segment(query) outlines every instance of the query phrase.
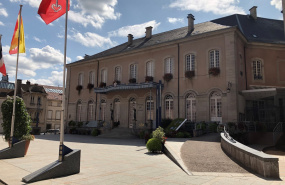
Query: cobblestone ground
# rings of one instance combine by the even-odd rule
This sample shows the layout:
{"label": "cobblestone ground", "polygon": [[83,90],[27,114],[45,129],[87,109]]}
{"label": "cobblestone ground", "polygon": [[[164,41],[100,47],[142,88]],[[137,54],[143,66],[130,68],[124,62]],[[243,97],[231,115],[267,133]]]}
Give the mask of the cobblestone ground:
{"label": "cobblestone ground", "polygon": [[225,154],[221,148],[220,139],[220,135],[216,133],[211,133],[213,134],[208,134],[193,138],[190,139],[183,144],[181,150],[181,156],[184,163],[190,172],[217,172],[238,173],[250,173],[237,164],[230,158]]}

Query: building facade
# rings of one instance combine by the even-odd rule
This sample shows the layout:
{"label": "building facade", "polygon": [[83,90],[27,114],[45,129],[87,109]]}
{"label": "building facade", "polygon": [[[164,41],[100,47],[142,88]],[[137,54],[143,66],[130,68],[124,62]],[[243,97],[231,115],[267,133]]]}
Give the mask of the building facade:
{"label": "building facade", "polygon": [[[261,18],[256,16],[256,6],[250,9],[250,15],[241,15],[237,14],[198,24],[194,24],[194,18],[193,14],[188,14],[188,26],[162,33],[152,35],[152,28],[147,26],[145,37],[133,40],[133,36],[129,33],[127,42],[110,49],[67,65],[66,108],[67,121],[73,120],[85,122],[103,120],[107,123],[119,122],[121,127],[132,128],[140,124],[153,123],[151,127],[156,128],[160,123],[161,119],[168,118],[172,119],[183,118],[193,121],[203,121],[234,122],[247,120],[266,121],[282,121],[284,113],[284,91],[285,77],[281,67],[285,64],[285,45],[283,21]],[[269,113],[266,109],[275,108]]]}

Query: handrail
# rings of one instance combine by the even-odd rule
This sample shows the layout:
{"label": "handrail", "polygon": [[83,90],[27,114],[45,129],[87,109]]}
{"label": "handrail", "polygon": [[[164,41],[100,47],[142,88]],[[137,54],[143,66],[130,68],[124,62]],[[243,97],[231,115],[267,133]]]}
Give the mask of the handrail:
{"label": "handrail", "polygon": [[275,127],[273,130],[273,139],[274,143],[276,139],[276,134],[283,131],[283,125],[284,123],[283,122],[279,122]]}
{"label": "handrail", "polygon": [[224,135],[230,142],[235,143],[236,143],[236,142],[229,134],[226,129],[226,124],[224,127]]}

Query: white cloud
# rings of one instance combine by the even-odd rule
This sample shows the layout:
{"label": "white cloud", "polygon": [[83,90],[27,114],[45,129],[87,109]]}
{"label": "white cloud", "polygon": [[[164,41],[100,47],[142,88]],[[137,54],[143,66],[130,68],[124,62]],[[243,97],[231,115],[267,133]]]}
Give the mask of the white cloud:
{"label": "white cloud", "polygon": [[0,26],[4,26],[4,23],[0,21]]}
{"label": "white cloud", "polygon": [[[29,51],[30,55],[29,57],[25,54],[20,54],[19,60],[18,73],[24,75],[28,77],[34,77],[38,74],[36,72],[37,70],[46,69],[52,69],[56,68],[55,66],[64,64],[63,63],[64,55],[58,50],[55,49],[49,46],[45,46],[45,47],[41,49],[37,48],[31,48]],[[16,67],[17,55],[10,55],[8,54],[9,50],[10,47],[6,45],[6,46],[3,47],[3,56],[6,67],[7,73],[9,74],[9,78],[15,76],[16,71]],[[67,62],[71,62],[71,58],[67,58]]]}
{"label": "white cloud", "polygon": [[242,8],[238,6],[239,1],[237,0],[210,0],[212,1],[206,0],[175,0],[168,6],[171,8],[177,8],[183,10],[189,10],[198,11],[211,12],[215,14],[222,15],[232,14],[236,13],[245,14],[245,12]]}
{"label": "white cloud", "polygon": [[85,58],[81,56],[77,56],[76,58],[77,60],[81,60]]}
{"label": "white cloud", "polygon": [[36,83],[39,84],[44,85],[57,86],[61,86],[62,88],[63,84],[63,71],[53,71],[49,74],[51,75],[47,78],[35,79],[29,79],[30,82],[34,84]]}
{"label": "white cloud", "polygon": [[282,0],[271,0],[270,4],[273,6],[275,6],[276,9],[281,10],[282,10]]}
{"label": "white cloud", "polygon": [[116,45],[117,43],[112,41],[110,38],[106,38],[99,35],[95,33],[87,32],[83,34],[80,33],[76,31],[73,31],[73,35],[68,35],[68,38],[77,42],[87,47],[111,47]]}
{"label": "white cloud", "polygon": [[174,24],[178,22],[183,23],[183,21],[184,23],[183,18],[174,18],[168,17],[167,20],[168,18],[168,22]]}
{"label": "white cloud", "polygon": [[5,8],[0,8],[0,16],[3,15],[4,17],[8,17],[8,14]]}
{"label": "white cloud", "polygon": [[129,33],[130,34],[131,34],[135,37],[143,37],[145,34],[145,28],[151,26],[153,27],[153,30],[157,29],[157,28],[160,24],[161,23],[157,23],[155,20],[144,23],[130,26],[128,26],[122,27],[117,30],[113,31],[112,31],[108,33],[110,37],[127,37]]}
{"label": "white cloud", "polygon": [[41,43],[42,42],[46,42],[46,40],[42,39],[44,40],[39,39],[39,38],[34,36],[33,39],[36,41]]}

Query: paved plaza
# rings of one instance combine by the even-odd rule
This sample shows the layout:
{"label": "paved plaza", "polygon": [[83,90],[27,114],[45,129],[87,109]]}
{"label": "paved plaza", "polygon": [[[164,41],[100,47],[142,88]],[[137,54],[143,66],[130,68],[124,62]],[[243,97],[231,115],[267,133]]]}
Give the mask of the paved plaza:
{"label": "paved plaza", "polygon": [[[201,172],[189,172],[193,175],[188,175],[179,167],[166,156],[163,154],[149,154],[145,146],[144,140],[138,139],[126,139],[102,138],[83,135],[71,135],[67,134],[65,137],[65,145],[73,149],[81,149],[81,170],[79,174],[32,183],[31,184],[43,185],[72,184],[98,184],[102,185],[107,184],[124,185],[128,184],[149,185],[174,184],[214,184],[218,185],[223,184],[236,184],[240,185],[253,184],[259,185],[264,184],[285,184],[285,176],[279,180],[265,179],[250,173],[233,173]],[[57,160],[58,156],[59,139],[59,135],[41,135],[36,137],[35,141],[31,142],[28,153],[24,158],[8,159],[0,160],[0,179],[7,184],[12,185],[25,184],[20,180],[25,176]],[[180,155],[180,151],[185,139],[168,139],[167,146],[178,159]],[[0,139],[0,149],[7,148],[7,143]]]}

